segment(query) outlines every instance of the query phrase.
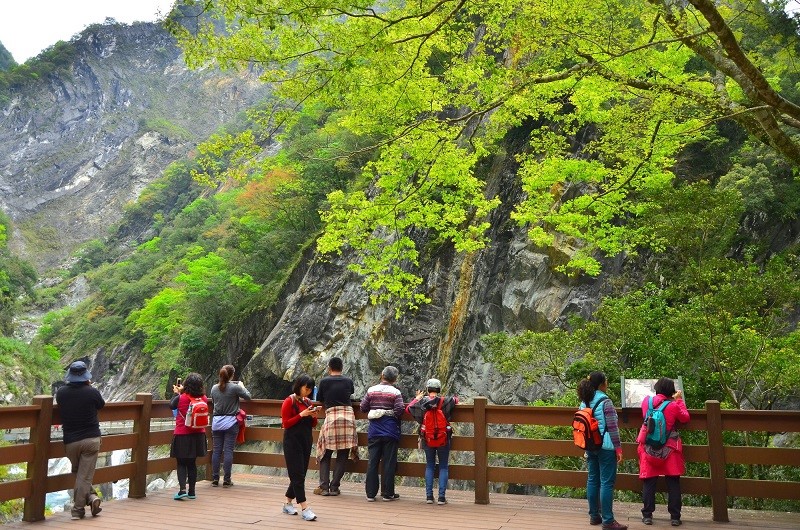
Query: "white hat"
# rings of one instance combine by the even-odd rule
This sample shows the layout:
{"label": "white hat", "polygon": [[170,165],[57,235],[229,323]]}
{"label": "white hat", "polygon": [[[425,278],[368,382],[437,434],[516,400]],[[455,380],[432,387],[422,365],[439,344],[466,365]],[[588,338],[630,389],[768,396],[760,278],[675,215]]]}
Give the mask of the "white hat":
{"label": "white hat", "polygon": [[426,388],[429,389],[435,389],[436,391],[440,391],[442,387],[440,380],[439,380],[435,378],[430,378],[426,383]]}

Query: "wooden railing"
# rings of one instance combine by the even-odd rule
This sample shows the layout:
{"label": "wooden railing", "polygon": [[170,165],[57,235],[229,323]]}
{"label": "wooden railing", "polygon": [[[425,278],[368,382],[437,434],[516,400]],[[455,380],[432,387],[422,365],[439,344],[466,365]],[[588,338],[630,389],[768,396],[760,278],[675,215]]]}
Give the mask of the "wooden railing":
{"label": "wooden railing", "polygon": [[[574,409],[561,407],[534,407],[489,405],[486,398],[476,397],[471,404],[457,406],[452,419],[457,432],[452,441],[452,450],[473,454],[472,464],[450,464],[450,479],[473,482],[476,504],[489,504],[490,483],[508,483],[583,488],[586,482],[586,471],[494,466],[489,463],[497,455],[581,456],[571,440],[560,440],[489,436],[489,432],[501,431],[511,425],[570,426]],[[773,433],[800,432],[800,411],[762,411],[722,410],[717,401],[707,401],[705,410],[691,410],[692,420],[683,430],[708,432],[705,445],[683,445],[687,462],[708,463],[709,477],[686,476],[681,481],[683,493],[710,496],[712,504],[713,521],[728,522],[727,501],[729,497],[739,497],[800,500],[800,482],[743,479],[726,477],[726,465],[732,464],[800,466],[800,449],[790,448],[727,446],[723,444],[723,431]],[[51,396],[37,396],[30,406],[0,407],[0,429],[30,428],[28,443],[0,447],[0,465],[27,464],[27,478],[0,483],[0,502],[24,498],[24,521],[37,521],[45,518],[45,495],[74,487],[74,474],[48,476],[48,459],[65,457],[63,442],[51,439],[51,427],[60,423],[58,409]],[[108,403],[99,416],[101,422],[131,421],[131,432],[103,436],[101,450],[107,452],[123,449],[131,449],[131,462],[97,468],[94,481],[98,484],[129,478],[129,498],[145,498],[148,475],[175,470],[175,460],[167,457],[148,459],[150,448],[157,446],[168,446],[172,437],[172,429],[153,430],[151,420],[173,418],[167,401],[153,401],[151,394],[138,394],[133,402]],[[234,453],[234,464],[284,468],[283,454],[246,451],[247,443]],[[279,418],[281,400],[254,400],[243,404],[248,413],[258,417]],[[278,427],[250,427],[246,431],[247,441],[282,442],[283,431]],[[621,429],[635,430],[642,424],[640,409],[619,409]],[[400,461],[397,472],[399,476],[424,477],[425,463]],[[636,474],[619,473],[615,488],[639,492],[642,486]],[[400,448],[417,448],[417,435],[404,434],[400,443]],[[348,472],[366,473],[366,460],[348,463]],[[626,459],[637,459],[635,443],[624,443],[623,450]],[[359,446],[367,446],[367,433],[359,433]],[[197,460],[199,464],[209,464],[208,456]],[[206,465],[206,479],[210,479],[211,469]],[[365,415],[357,411],[357,419],[365,419]],[[406,414],[404,422],[414,421]],[[317,468],[312,457],[311,468]]]}

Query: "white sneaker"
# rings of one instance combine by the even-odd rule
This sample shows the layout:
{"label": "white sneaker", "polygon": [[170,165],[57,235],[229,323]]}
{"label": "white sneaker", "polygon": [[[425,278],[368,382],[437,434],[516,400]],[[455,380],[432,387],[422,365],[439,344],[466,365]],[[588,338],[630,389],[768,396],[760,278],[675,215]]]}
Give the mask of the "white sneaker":
{"label": "white sneaker", "polygon": [[284,514],[295,515],[298,513],[296,507],[291,503],[284,503],[282,511]]}
{"label": "white sneaker", "polygon": [[309,521],[313,521],[317,518],[316,514],[309,508],[305,508],[307,509],[302,510],[301,517],[302,515],[303,520]]}

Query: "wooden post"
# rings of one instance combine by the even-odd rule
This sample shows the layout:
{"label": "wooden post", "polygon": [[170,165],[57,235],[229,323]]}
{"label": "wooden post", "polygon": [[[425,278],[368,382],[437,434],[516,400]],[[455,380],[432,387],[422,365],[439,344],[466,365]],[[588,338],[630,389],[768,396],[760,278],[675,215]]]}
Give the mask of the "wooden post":
{"label": "wooden post", "polygon": [[[207,461],[204,467],[204,474],[205,480],[209,481],[209,482],[213,480],[212,458],[213,446],[213,437],[211,428],[210,426],[206,428],[205,435],[207,439],[207,445],[208,449],[209,449],[205,458]],[[213,409],[213,405],[209,398],[209,406],[212,411]]]}
{"label": "wooden post", "polygon": [[712,513],[714,522],[729,522],[727,503],[726,465],[724,451],[720,402],[715,400],[707,400],[706,404],[708,447],[709,453],[708,458],[710,470]]}
{"label": "wooden post", "polygon": [[136,445],[131,452],[131,461],[135,463],[133,476],[130,477],[129,486],[129,498],[146,498],[148,454],[149,455],[151,424],[152,404],[153,398],[151,393],[137,393],[135,401],[142,403],[138,418],[134,420],[133,427],[133,432],[137,434]]}
{"label": "wooden post", "polygon": [[480,396],[474,398],[473,404],[474,418],[474,453],[475,469],[474,473],[475,491],[475,504],[489,504],[488,477],[488,455],[487,446],[488,428],[486,416],[486,412],[487,398]]}
{"label": "wooden post", "polygon": [[27,467],[27,479],[31,479],[31,496],[24,500],[23,520],[27,522],[33,522],[45,519],[45,506],[47,489],[48,463],[53,411],[53,396],[47,395],[38,395],[33,398],[33,405],[40,407],[36,424],[30,428],[30,441],[35,447],[34,455]]}

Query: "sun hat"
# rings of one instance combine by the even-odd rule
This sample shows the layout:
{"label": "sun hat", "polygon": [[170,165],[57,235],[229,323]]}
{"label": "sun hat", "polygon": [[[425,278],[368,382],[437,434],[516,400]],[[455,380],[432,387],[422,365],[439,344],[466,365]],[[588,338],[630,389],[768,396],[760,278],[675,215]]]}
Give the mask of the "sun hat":
{"label": "sun hat", "polygon": [[91,380],[92,376],[84,361],[74,361],[69,367],[65,376],[65,381],[69,383],[76,383],[85,382]]}
{"label": "sun hat", "polygon": [[433,389],[437,391],[441,390],[441,381],[435,378],[430,378],[426,383],[426,388],[429,389]]}

